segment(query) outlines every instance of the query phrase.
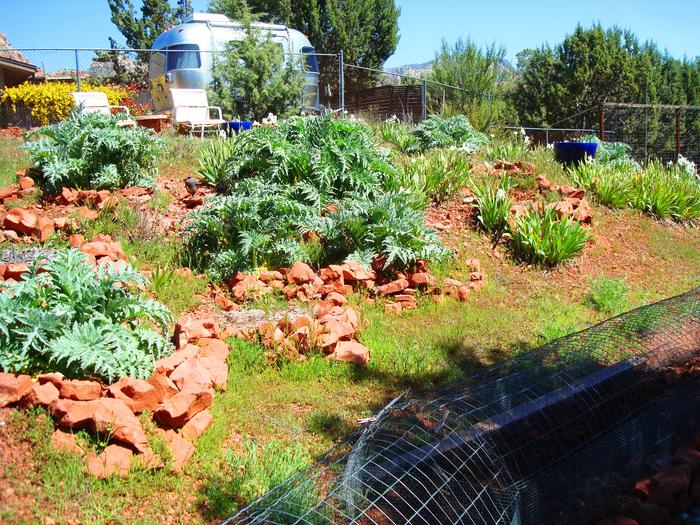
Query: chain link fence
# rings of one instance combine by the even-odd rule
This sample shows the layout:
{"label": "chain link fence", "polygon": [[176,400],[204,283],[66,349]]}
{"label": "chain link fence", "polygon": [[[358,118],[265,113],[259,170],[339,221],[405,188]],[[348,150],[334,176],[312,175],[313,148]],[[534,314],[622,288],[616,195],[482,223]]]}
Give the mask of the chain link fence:
{"label": "chain link fence", "polygon": [[530,525],[589,524],[605,515],[608,502],[640,478],[657,458],[668,456],[698,428],[700,397],[700,288],[629,312],[516,357],[500,365],[484,369],[424,399],[395,399],[357,433],[308,471],[286,481],[225,522],[229,524],[421,524]]}
{"label": "chain link fence", "polygon": [[[645,163],[655,159],[664,162],[675,162],[680,155],[700,165],[700,106],[678,105],[613,103],[606,103],[584,110],[558,122],[553,127],[522,127],[533,143],[540,145],[548,145],[556,141],[577,140],[593,134],[603,141],[626,143],[630,148],[629,154],[638,162]],[[507,126],[506,129],[521,129],[521,126]]]}

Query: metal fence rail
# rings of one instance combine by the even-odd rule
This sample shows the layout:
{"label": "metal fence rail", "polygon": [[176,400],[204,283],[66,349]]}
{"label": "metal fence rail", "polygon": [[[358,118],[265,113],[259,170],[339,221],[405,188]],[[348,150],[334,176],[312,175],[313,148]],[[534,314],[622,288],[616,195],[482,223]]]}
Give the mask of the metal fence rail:
{"label": "metal fence rail", "polygon": [[700,395],[700,288],[629,312],[578,333],[559,339],[495,367],[486,368],[424,399],[396,399],[362,429],[307,472],[291,478],[227,520],[225,524],[436,524],[440,523],[532,525],[583,524],[605,515],[606,504],[640,477],[658,455],[669,454],[699,426]]}

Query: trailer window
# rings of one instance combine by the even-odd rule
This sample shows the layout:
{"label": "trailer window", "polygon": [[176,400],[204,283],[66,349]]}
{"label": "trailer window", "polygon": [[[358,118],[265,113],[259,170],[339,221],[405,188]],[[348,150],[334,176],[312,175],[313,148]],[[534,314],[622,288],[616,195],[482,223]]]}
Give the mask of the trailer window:
{"label": "trailer window", "polygon": [[201,67],[201,62],[199,48],[196,44],[180,44],[176,45],[168,46],[167,61],[167,71],[182,69],[197,69]]}
{"label": "trailer window", "polygon": [[308,46],[306,46],[301,48],[301,53],[305,55],[304,57],[305,61],[304,62],[305,66],[304,67],[307,72],[319,72],[318,62],[315,54],[315,48]]}

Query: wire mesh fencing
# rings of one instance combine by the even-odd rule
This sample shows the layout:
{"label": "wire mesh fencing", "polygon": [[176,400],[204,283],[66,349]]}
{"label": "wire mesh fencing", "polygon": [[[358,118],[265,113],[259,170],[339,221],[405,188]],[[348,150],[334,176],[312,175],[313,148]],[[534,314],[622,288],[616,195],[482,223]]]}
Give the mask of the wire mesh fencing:
{"label": "wire mesh fencing", "polygon": [[629,312],[476,373],[424,399],[395,399],[364,427],[308,471],[287,480],[227,520],[227,524],[463,524],[583,524],[605,514],[606,502],[632,485],[657,457],[669,454],[697,428],[700,403],[700,288]]}

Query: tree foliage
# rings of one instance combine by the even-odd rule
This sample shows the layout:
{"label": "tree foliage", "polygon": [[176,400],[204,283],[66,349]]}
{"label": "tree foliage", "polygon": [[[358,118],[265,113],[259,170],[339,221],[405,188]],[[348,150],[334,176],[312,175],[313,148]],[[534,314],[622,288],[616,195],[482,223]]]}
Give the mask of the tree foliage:
{"label": "tree foliage", "polygon": [[242,40],[229,42],[224,53],[216,58],[213,70],[213,82],[211,88],[212,102],[220,106],[227,117],[237,116],[253,119],[259,119],[271,112],[277,115],[286,115],[299,109],[302,105],[303,89],[305,81],[301,66],[293,56],[286,61],[282,47],[268,35],[264,35],[247,23],[246,35]]}
{"label": "tree foliage", "polygon": [[[437,52],[428,78],[433,81],[461,88],[461,90],[449,89],[445,90],[445,104],[444,113],[449,114],[465,114],[478,129],[485,130],[496,124],[502,124],[509,115],[509,106],[505,96],[512,74],[505,60],[506,51],[504,47],[493,44],[482,48],[470,40],[459,38],[452,46],[443,40],[441,49]],[[442,109],[442,90],[438,88],[428,89],[429,103],[435,110]]]}
{"label": "tree foliage", "polygon": [[[519,78],[513,99],[523,125],[552,125],[579,112],[603,102],[639,102],[677,104],[700,104],[700,60],[679,60],[661,52],[653,42],[641,43],[633,32],[616,27],[605,29],[598,23],[589,28],[579,26],[558,45],[525,50],[518,55]],[[597,116],[591,113],[567,121],[567,126],[590,127]]]}
{"label": "tree foliage", "polygon": [[169,0],[143,0],[139,15],[134,7],[132,0],[107,0],[111,13],[111,20],[123,35],[128,47],[136,49],[150,49],[156,37],[168,28],[180,22],[190,11],[189,0],[177,0],[176,7],[172,6]]}

